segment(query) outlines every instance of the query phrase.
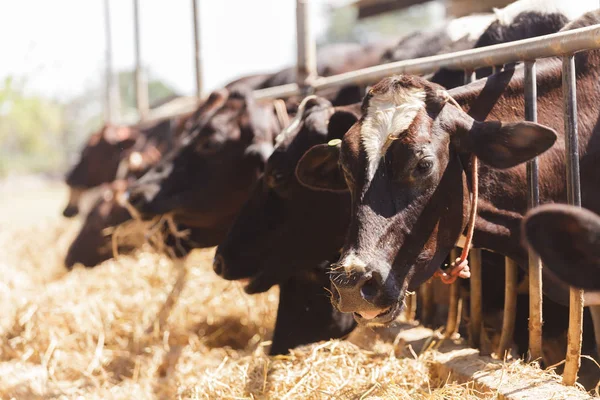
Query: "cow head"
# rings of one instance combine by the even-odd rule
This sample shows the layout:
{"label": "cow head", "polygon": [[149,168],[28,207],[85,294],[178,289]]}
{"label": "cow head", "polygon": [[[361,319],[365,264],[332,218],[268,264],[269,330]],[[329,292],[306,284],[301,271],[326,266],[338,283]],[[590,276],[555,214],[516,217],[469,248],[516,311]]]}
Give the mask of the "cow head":
{"label": "cow head", "polygon": [[86,144],[76,165],[67,173],[66,182],[70,191],[68,203],[62,214],[66,217],[71,217],[77,215],[79,211],[79,201],[82,195],[86,190],[114,180],[120,163],[126,153],[134,144],[138,136],[137,130],[122,126],[105,125],[99,132],[92,135]]}
{"label": "cow head", "polygon": [[293,275],[312,274],[312,269],[322,265],[321,275],[338,253],[343,242],[349,211],[349,196],[345,193],[327,193],[313,191],[300,185],[295,175],[296,165],[307,149],[334,139],[339,139],[356,120],[358,111],[347,107],[335,109],[326,99],[311,97],[302,102],[296,117],[289,127],[278,136],[276,148],[266,164],[265,172],[255,187],[248,201],[242,209],[225,240],[218,247],[214,263],[215,272],[226,279],[251,279],[245,290],[249,293],[261,292],[269,289],[272,285],[284,282]]}
{"label": "cow head", "polygon": [[[106,231],[130,219],[130,214],[117,200],[125,190],[126,181],[113,181],[102,193],[86,217],[78,234],[68,249],[65,261],[66,267],[70,269],[76,264],[79,263],[87,267],[92,267],[112,257],[113,253],[111,245],[111,238]],[[120,252],[130,250],[129,248],[120,248]]]}
{"label": "cow head", "polygon": [[[354,312],[359,322],[388,323],[399,314],[406,290],[415,287],[433,275],[463,232],[468,214],[470,190],[464,167],[472,153],[493,168],[508,168],[523,162],[550,148],[556,139],[555,131],[533,123],[477,122],[452,102],[450,96],[440,86],[413,76],[395,76],[381,81],[370,90],[363,103],[363,117],[346,133],[339,149],[330,149],[331,155],[339,153],[339,162],[352,197],[351,221],[342,254],[331,276],[334,301],[342,312]],[[319,174],[319,179],[303,180],[310,187],[335,188],[343,184],[336,174]],[[332,171],[333,166],[320,165],[320,171]]]}
{"label": "cow head", "polygon": [[528,213],[523,222],[523,236],[536,253],[540,255],[545,268],[548,268],[561,279],[570,285],[580,288],[596,290],[600,289],[600,217],[591,211],[567,205],[552,204],[538,207]]}
{"label": "cow head", "polygon": [[229,91],[223,89],[213,93],[189,121],[180,143],[155,166],[139,179],[130,190],[130,202],[145,215],[173,214],[177,220],[192,226],[223,229],[223,225],[229,224],[247,197],[273,148],[273,140],[279,127],[271,102],[261,103],[255,102],[250,91]]}

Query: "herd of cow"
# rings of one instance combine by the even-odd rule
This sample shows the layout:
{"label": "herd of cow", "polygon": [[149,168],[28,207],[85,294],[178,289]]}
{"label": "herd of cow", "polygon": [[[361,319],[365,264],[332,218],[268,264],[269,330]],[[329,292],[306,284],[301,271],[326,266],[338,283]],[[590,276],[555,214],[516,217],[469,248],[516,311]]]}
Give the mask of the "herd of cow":
{"label": "herd of cow", "polygon": [[[254,100],[252,90],[294,82],[294,69],[242,78],[210,94],[193,113],[139,126],[106,126],[90,138],[67,180],[71,195],[64,216],[77,215],[79,199],[86,190],[103,184],[107,187],[88,214],[66,257],[67,268],[77,263],[93,266],[113,255],[107,231],[139,214],[144,220],[167,214],[187,236],[166,236],[166,244],[175,245],[175,256],[184,256],[190,249],[217,246],[213,270],[224,279],[243,281],[247,294],[261,293],[279,284],[280,301],[270,354],[281,354],[300,344],[344,336],[358,324],[387,325],[401,312],[406,294],[434,276],[468,276],[468,266],[463,262],[440,271],[452,248],[465,243],[465,234],[473,224],[472,246],[491,251],[483,253],[484,316],[494,316],[502,311],[505,255],[521,266],[520,280],[526,279],[528,243],[543,259],[545,338],[562,336],[567,327],[569,284],[588,289],[600,289],[600,279],[594,275],[600,264],[600,129],[600,51],[587,51],[576,55],[579,147],[583,207],[590,211],[553,203],[527,213],[526,161],[539,156],[541,203],[567,202],[560,60],[552,57],[537,62],[538,123],[524,122],[524,66],[511,64],[495,74],[488,68],[477,71],[479,79],[464,86],[461,71],[441,70],[429,77],[393,76],[367,87],[345,87],[327,94],[282,100]],[[600,23],[596,0],[552,1],[521,0],[493,13],[457,19],[434,31],[413,33],[394,45],[331,45],[319,50],[319,74],[325,76],[387,62],[507,42]],[[520,355],[527,352],[527,293],[520,290],[515,341]],[[593,332],[584,329],[584,350],[596,355]],[[478,177],[478,196],[472,196],[474,177]],[[586,308],[586,326],[592,322]]]}

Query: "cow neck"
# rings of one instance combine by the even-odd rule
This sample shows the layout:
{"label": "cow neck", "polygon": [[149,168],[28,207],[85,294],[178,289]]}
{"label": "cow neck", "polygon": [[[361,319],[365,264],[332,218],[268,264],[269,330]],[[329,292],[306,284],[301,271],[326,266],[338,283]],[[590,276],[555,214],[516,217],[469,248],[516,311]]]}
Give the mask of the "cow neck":
{"label": "cow neck", "polygon": [[[527,265],[527,254],[520,241],[520,225],[524,214],[527,210],[527,183],[526,166],[524,164],[507,170],[497,170],[482,164],[479,168],[479,210],[476,220],[473,241],[474,247],[484,248],[512,258],[521,265]],[[523,91],[524,73],[522,65],[513,70],[507,70],[488,79],[483,79],[449,92],[476,121],[499,120],[505,122],[516,122],[524,120],[524,108]],[[538,96],[538,119],[540,123],[554,128],[560,136],[557,143],[561,143],[564,136],[564,124],[562,106],[561,61],[556,59],[539,60],[537,64]],[[597,108],[600,98],[598,91],[598,61],[597,52],[590,52],[585,65],[578,65],[578,104],[580,155],[584,156],[588,142],[598,118]],[[566,198],[566,190],[564,172],[564,147],[555,145],[542,156],[539,161],[540,177],[540,193],[543,202],[564,202]]]}

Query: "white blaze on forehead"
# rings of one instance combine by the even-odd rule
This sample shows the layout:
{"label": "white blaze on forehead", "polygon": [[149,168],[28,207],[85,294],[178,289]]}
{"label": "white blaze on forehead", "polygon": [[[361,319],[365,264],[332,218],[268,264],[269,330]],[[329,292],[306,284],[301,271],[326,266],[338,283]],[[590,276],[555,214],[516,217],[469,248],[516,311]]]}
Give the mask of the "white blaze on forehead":
{"label": "white blaze on forehead", "polygon": [[368,168],[368,180],[372,179],[381,159],[384,155],[392,141],[396,138],[410,126],[416,117],[419,110],[425,107],[425,93],[422,89],[412,88],[391,90],[385,93],[374,95],[369,101],[367,112],[362,124],[360,137],[367,156]]}

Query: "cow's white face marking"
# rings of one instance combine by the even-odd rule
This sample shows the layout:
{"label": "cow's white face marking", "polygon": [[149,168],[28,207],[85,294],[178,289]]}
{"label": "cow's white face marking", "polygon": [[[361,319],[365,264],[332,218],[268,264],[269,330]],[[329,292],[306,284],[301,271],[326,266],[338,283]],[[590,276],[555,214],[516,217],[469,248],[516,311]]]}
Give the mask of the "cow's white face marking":
{"label": "cow's white face marking", "polygon": [[398,138],[400,134],[408,129],[416,117],[419,110],[425,107],[425,92],[420,89],[413,88],[409,89],[390,90],[383,94],[379,94],[370,98],[367,112],[362,124],[360,136],[362,144],[366,152],[368,165],[367,173],[369,182],[373,177],[378,165],[393,140]]}

